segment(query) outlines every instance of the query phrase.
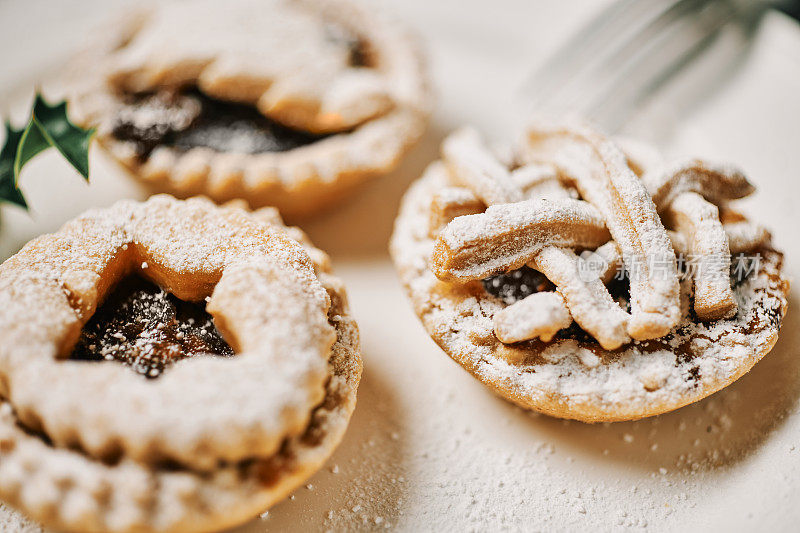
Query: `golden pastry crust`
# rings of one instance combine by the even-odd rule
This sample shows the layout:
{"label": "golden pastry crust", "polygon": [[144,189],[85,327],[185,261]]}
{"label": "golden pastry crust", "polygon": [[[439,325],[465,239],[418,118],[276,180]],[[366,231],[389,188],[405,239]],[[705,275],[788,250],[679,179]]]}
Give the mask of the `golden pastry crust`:
{"label": "golden pastry crust", "polygon": [[[357,327],[348,313],[343,286],[330,274],[325,254],[312,247],[300,230],[284,227],[272,208],[251,213],[235,205],[217,207],[203,198],[183,202],[162,195],[142,204],[123,201],[108,209],[94,211],[66,225],[59,233],[37,239],[0,267],[3,330],[9,332],[0,355],[0,496],[39,521],[70,531],[207,531],[238,524],[260,513],[304,481],[327,459],[342,437],[352,412],[361,371]],[[148,266],[138,274],[156,281],[183,298],[202,298],[211,291],[208,306],[224,336],[239,352],[234,358],[195,358],[179,362],[158,380],[148,381],[115,362],[91,363],[56,359],[59,354],[69,353],[78,333],[116,277],[110,270],[90,272],[111,255],[87,255],[82,269],[62,255],[71,251],[78,257],[86,240],[112,238],[127,233],[130,253],[143,254]],[[276,311],[264,286],[283,306],[265,323],[260,309]],[[39,399],[25,388],[32,371],[38,373]],[[179,237],[168,241],[151,237],[157,225]],[[104,410],[88,407],[91,402],[113,406],[121,423]],[[37,250],[48,250],[54,255],[50,265],[37,266],[31,259],[47,262]],[[207,373],[186,371],[217,359],[218,364]],[[36,308],[42,319],[27,315],[17,302],[23,298],[27,307]],[[244,261],[225,265],[225,257],[238,249]],[[118,273],[130,262],[124,253],[114,262]],[[147,406],[159,400],[166,417]],[[66,266],[59,273],[55,264],[60,258]],[[241,239],[261,240],[242,247]]]}
{"label": "golden pastry crust", "polygon": [[[98,141],[113,157],[154,190],[186,198],[200,193],[220,202],[243,197],[252,207],[277,206],[285,217],[295,217],[313,213],[334,202],[366,178],[390,172],[424,131],[431,102],[421,55],[414,40],[397,25],[347,0],[326,0],[255,2],[239,0],[231,4],[160,6],[153,12],[145,12],[113,27],[75,61],[69,76],[70,112],[79,124],[98,127]],[[112,130],[130,91],[179,90],[192,86],[212,98],[251,105],[270,119],[305,132],[328,134],[323,138],[288,150],[250,153],[244,147],[221,150],[201,146],[185,148],[158,146],[144,158],[133,142],[116,137]],[[343,27],[367,44],[371,68],[353,68],[344,64],[342,44],[333,44],[321,33],[334,26]],[[194,35],[216,34],[205,46],[188,47],[193,41],[166,31],[184,16]],[[297,26],[297,32],[280,32],[283,39],[264,39],[269,32],[254,22],[263,19],[279,26],[285,17],[289,28]],[[234,25],[232,20],[253,18],[252,24]]]}
{"label": "golden pastry crust", "polygon": [[505,303],[485,290],[480,280],[461,284],[445,283],[436,277],[431,264],[437,235],[431,235],[432,212],[438,205],[430,200],[453,184],[442,162],[435,162],[411,187],[403,200],[390,248],[398,273],[417,314],[430,335],[449,356],[499,395],[523,407],[554,416],[590,422],[630,420],[663,413],[704,398],[738,379],[769,351],[776,342],[781,321],[786,311],[789,283],[781,274],[782,255],[767,245],[760,248],[760,270],[733,289],[740,311],[732,318],[705,324],[688,317],[688,301],[692,286],[691,280],[681,281],[683,317],[677,328],[663,340],[636,342],[613,351],[603,350],[595,340],[581,335],[558,334],[550,343],[534,340],[511,344],[503,344],[494,333],[494,316],[507,308]]}

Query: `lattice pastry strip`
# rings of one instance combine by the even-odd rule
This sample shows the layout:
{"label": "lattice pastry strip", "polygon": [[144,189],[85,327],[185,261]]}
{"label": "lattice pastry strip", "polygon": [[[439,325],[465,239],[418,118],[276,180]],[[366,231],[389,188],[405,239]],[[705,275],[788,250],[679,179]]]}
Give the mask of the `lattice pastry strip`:
{"label": "lattice pastry strip", "polygon": [[597,212],[590,204],[577,200],[550,201],[534,199],[516,203],[491,206],[484,213],[459,217],[450,222],[437,237],[432,259],[432,268],[437,277],[443,281],[467,281],[483,279],[493,274],[518,268],[534,260],[543,249],[549,246],[563,246],[571,248],[594,248],[608,241],[609,234]]}
{"label": "lattice pastry strip", "polygon": [[[432,201],[430,219],[430,235],[435,238],[450,221],[459,216],[482,213],[488,205],[471,190],[480,186],[475,182],[451,172],[450,176],[455,185],[435,192]],[[577,199],[576,192],[562,184],[556,170],[552,165],[541,164],[528,164],[509,172],[497,172],[498,182],[508,177],[521,192],[525,199]],[[479,142],[472,146],[480,150],[485,150]],[[486,187],[496,191],[501,188],[490,185]],[[490,154],[483,153],[483,158],[494,157]],[[459,148],[451,145],[451,149],[458,153]],[[436,162],[432,164],[438,167],[443,163]],[[451,165],[450,169],[458,168]],[[472,176],[478,175],[473,172]]]}
{"label": "lattice pastry strip", "polygon": [[667,211],[667,218],[680,234],[685,236],[695,263],[694,273],[694,310],[701,320],[714,320],[729,317],[736,313],[737,306],[730,283],[730,251],[725,231],[720,221],[718,208],[696,193],[686,191],[675,198]]}
{"label": "lattice pastry strip", "polygon": [[563,296],[559,292],[544,291],[532,294],[499,311],[494,317],[494,331],[499,340],[504,343],[513,343],[538,338],[548,343],[558,331],[569,326],[573,320],[569,310],[566,306]]}
{"label": "lattice pastry strip", "polygon": [[451,134],[442,144],[442,153],[450,174],[451,179],[458,185],[465,187],[488,206],[492,205],[518,202],[523,200],[522,191],[513,183],[510,173],[505,166],[500,163],[492,152],[484,146],[477,131],[471,128],[464,128]]}
{"label": "lattice pastry strip", "polygon": [[[771,240],[771,235],[764,227],[747,221],[724,222],[722,226],[729,244],[731,255],[749,252],[769,244]],[[622,255],[617,244],[612,240],[597,249],[594,253],[600,255],[602,266],[599,276],[607,284],[623,265]],[[685,255],[690,253],[689,244],[683,234],[668,229],[667,233],[676,254]]]}
{"label": "lattice pastry strip", "polygon": [[578,256],[571,250],[566,248],[548,247],[537,256],[535,263],[537,269],[547,276],[557,287],[558,292],[562,295],[573,318],[583,329],[594,336],[604,349],[615,349],[631,340],[626,331],[629,316],[611,296],[599,277],[583,275],[580,269]]}
{"label": "lattice pastry strip", "polygon": [[[524,329],[535,335],[542,331],[545,337],[558,330],[570,311],[577,322],[606,348],[614,349],[631,340],[625,332],[628,316],[614,301],[599,278],[584,280],[579,271],[578,258],[570,248],[596,246],[607,240],[607,235],[597,222],[602,217],[589,204],[572,199],[572,192],[561,183],[554,167],[547,164],[523,166],[510,173],[482,143],[475,130],[467,129],[458,132],[445,141],[443,151],[453,181],[470,188],[476,198],[487,204],[508,203],[527,195],[534,199],[509,205],[491,207],[484,215],[477,214],[451,223],[440,233],[433,259],[434,272],[441,279],[450,279],[457,269],[462,280],[479,279],[499,270],[512,269],[510,257],[518,261],[524,257],[556,284],[562,299],[560,307],[555,305],[559,298],[548,299],[550,322],[543,331],[536,323],[543,323],[544,312],[539,312]],[[433,213],[439,225],[442,217],[463,207],[465,197],[448,193],[452,198],[449,210],[435,197]],[[564,230],[584,232],[587,239],[599,233],[602,239],[593,245],[565,241]],[[482,265],[484,270],[470,270],[458,266],[455,255],[460,255]],[[520,317],[523,313],[510,311],[499,319],[500,336],[511,317]],[[549,235],[540,235],[547,226],[551,229]],[[513,234],[509,228],[502,229],[503,225],[514,226]],[[473,203],[469,208],[477,210],[479,204]],[[529,301],[522,308],[531,307]],[[575,225],[581,219],[584,225]]]}
{"label": "lattice pastry strip", "polygon": [[432,199],[429,227],[431,236],[435,238],[448,223],[455,218],[461,216],[482,213],[486,208],[485,204],[467,188],[461,187],[447,187],[436,192]]}
{"label": "lattice pastry strip", "polygon": [[749,195],[754,189],[742,173],[733,167],[713,165],[699,160],[691,160],[659,169],[646,169],[641,179],[651,193],[658,210],[666,222],[680,234],[685,243],[685,252],[691,256],[694,287],[694,311],[701,320],[715,320],[732,316],[736,313],[737,308],[730,282],[731,251],[727,234],[721,220],[717,204]]}
{"label": "lattice pastry strip", "polygon": [[680,320],[679,286],[675,256],[666,233],[650,196],[636,175],[629,167],[626,157],[613,142],[585,125],[537,123],[529,128],[522,156],[525,161],[546,161],[554,163],[563,175],[573,183],[583,198],[595,205],[602,213],[611,234],[622,250],[628,271],[637,273],[631,277],[631,318],[628,325],[628,335],[637,340],[658,338],[667,334]]}
{"label": "lattice pastry strip", "polygon": [[771,240],[771,236],[767,229],[759,225],[750,222],[736,213],[723,209],[721,213],[721,218],[727,237],[730,250],[732,255],[738,254],[758,248],[767,245]]}

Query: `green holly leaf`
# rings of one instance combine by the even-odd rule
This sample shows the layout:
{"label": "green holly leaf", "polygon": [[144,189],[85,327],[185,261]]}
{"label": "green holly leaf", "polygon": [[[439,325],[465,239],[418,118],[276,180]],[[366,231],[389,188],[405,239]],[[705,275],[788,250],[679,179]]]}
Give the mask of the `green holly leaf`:
{"label": "green holly leaf", "polygon": [[83,129],[73,124],[68,118],[66,102],[50,105],[37,92],[29,122],[23,130],[15,130],[6,122],[6,141],[0,153],[0,201],[6,201],[27,208],[25,200],[18,187],[20,173],[24,165],[34,157],[50,147],[56,148],[75,169],[88,181],[89,173],[88,150],[95,129]]}
{"label": "green holly leaf", "polygon": [[18,143],[14,164],[14,174],[15,184],[18,184],[21,170],[23,166],[35,156],[51,146],[49,141],[43,134],[40,127],[35,119],[31,119],[26,127],[23,131]]}
{"label": "green holly leaf", "polygon": [[[87,180],[89,176],[88,150],[91,139],[95,132],[94,128],[86,130],[73,124],[69,119],[67,113],[67,105],[66,101],[53,105],[49,105],[38,92],[35,99],[31,122],[25,132],[32,132],[27,137],[24,133],[17,155],[18,158],[27,157],[29,152],[31,158],[39,152],[42,141],[46,141],[51,146],[55,147],[80,174]],[[18,179],[19,170],[27,159],[17,168],[15,164]],[[30,149],[25,145],[31,144]]]}
{"label": "green holly leaf", "polygon": [[0,201],[6,201],[27,209],[27,204],[21,192],[17,187],[15,177],[14,168],[19,142],[22,137],[24,130],[16,130],[11,126],[10,122],[6,121],[5,126],[6,138],[4,146],[0,150]]}

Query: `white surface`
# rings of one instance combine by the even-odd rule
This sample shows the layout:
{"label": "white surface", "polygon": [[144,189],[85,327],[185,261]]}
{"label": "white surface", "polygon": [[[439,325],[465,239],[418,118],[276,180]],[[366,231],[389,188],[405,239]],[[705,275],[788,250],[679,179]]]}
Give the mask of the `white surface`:
{"label": "white surface", "polygon": [[[398,0],[387,7],[424,35],[440,100],[429,134],[396,174],[371,183],[338,210],[304,225],[318,246],[330,252],[339,275],[345,280],[362,334],[365,371],[351,428],[329,464],[291,498],[271,509],[268,517],[241,528],[242,532],[397,528],[403,530],[574,530],[793,531],[800,520],[800,371],[798,299],[794,290],[781,339],[771,354],[736,384],[704,401],[669,414],[638,422],[593,426],[528,414],[494,396],[440,351],[420,326],[401,290],[385,250],[402,190],[436,154],[441,137],[455,126],[469,122],[498,138],[517,122],[513,97],[533,63],[578,25],[594,2],[492,2]],[[731,160],[743,166],[760,190],[748,204],[749,212],[774,229],[777,243],[787,251],[789,273],[797,278],[800,247],[796,226],[800,170],[800,34],[791,22],[773,16],[741,68],[720,91],[681,122],[673,144],[686,153]],[[43,68],[57,63],[63,49],[72,49],[81,32],[100,18],[97,14],[83,20],[89,3],[110,11],[110,2],[7,2],[0,2],[0,46],[3,51],[0,108],[24,112],[24,95],[7,93],[20,85],[30,87]],[[4,257],[34,235],[51,230],[90,205],[107,205],[117,198],[142,195],[138,187],[95,150],[91,185],[87,186],[54,155],[41,156],[26,168],[22,184],[35,211],[30,217],[13,208],[4,208],[0,252]],[[70,16],[81,31],[64,31]]]}

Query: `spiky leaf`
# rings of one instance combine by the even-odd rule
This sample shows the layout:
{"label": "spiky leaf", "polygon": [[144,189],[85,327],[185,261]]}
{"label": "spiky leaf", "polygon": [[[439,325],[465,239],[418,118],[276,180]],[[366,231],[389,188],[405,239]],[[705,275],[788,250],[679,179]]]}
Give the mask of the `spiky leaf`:
{"label": "spiky leaf", "polygon": [[30,120],[23,130],[16,130],[6,121],[6,141],[0,153],[0,201],[6,201],[27,208],[27,204],[18,187],[20,173],[24,165],[38,154],[50,147],[56,148],[75,169],[87,180],[89,176],[88,150],[95,129],[83,129],[73,124],[68,118],[66,101],[51,105],[37,92]]}
{"label": "spiky leaf", "polygon": [[22,137],[24,130],[16,130],[11,126],[10,122],[5,122],[5,143],[0,151],[0,201],[6,201],[27,209],[27,204],[21,192],[17,187],[14,170],[15,161],[20,140]]}

